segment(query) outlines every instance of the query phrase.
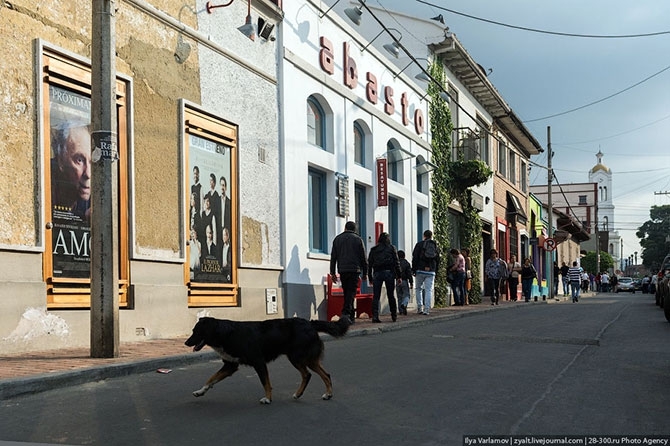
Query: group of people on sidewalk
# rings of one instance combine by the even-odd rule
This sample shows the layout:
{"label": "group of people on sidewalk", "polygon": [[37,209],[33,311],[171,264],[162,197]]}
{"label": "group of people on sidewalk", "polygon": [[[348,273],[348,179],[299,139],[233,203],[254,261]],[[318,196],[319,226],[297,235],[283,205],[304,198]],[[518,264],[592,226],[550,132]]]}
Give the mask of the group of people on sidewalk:
{"label": "group of people on sidewalk", "polygon": [[[441,261],[440,250],[430,230],[424,231],[422,240],[414,245],[410,264],[404,251],[399,251],[391,244],[390,235],[384,231],[378,236],[377,243],[367,256],[363,240],[356,232],[356,222],[349,221],[345,225],[345,230],[333,240],[330,261],[330,274],[335,282],[338,272],[344,295],[344,303],[341,316],[349,319],[352,324],[355,320],[354,302],[360,278],[373,287],[372,321],[379,323],[381,291],[385,286],[392,321],[396,322],[398,314],[407,315],[411,288],[416,288],[417,313],[426,315],[430,313],[432,303],[435,278]],[[491,249],[484,270],[492,305],[498,305],[501,294],[506,294],[511,301],[518,301],[518,286],[521,281],[522,298],[528,303],[531,299],[533,281],[537,278],[537,272],[529,257],[521,264],[513,254],[507,263],[499,257],[497,249]],[[468,305],[468,293],[471,286],[471,262],[468,249],[459,250],[454,248],[449,251],[454,260],[448,270],[448,281],[452,287],[455,306]],[[564,261],[560,269],[554,264],[555,295],[558,294],[558,275],[562,276],[563,288],[566,297],[570,287],[573,302],[578,302],[585,271],[575,262],[569,268]],[[606,272],[599,275],[601,289],[608,290],[611,280]],[[397,290],[397,302],[395,296]]]}
{"label": "group of people on sidewalk", "polygon": [[489,253],[490,257],[486,260],[484,271],[488,284],[489,291],[491,295],[491,305],[498,305],[501,294],[507,293],[509,299],[513,301],[518,301],[518,290],[519,280],[521,280],[522,288],[522,298],[528,303],[531,299],[531,293],[533,281],[537,276],[537,272],[529,257],[525,259],[523,265],[518,262],[515,255],[511,255],[509,262],[506,262],[498,256],[498,251],[492,248]]}
{"label": "group of people on sidewalk", "polygon": [[[436,272],[440,264],[440,250],[433,238],[433,233],[429,230],[424,231],[422,240],[413,247],[411,263],[407,260],[404,250],[397,251],[392,244],[388,233],[383,232],[378,236],[377,243],[366,257],[364,242],[356,232],[356,222],[349,221],[345,225],[345,230],[333,240],[330,261],[330,274],[335,282],[338,272],[343,291],[344,301],[341,317],[349,319],[352,324],[355,320],[354,301],[360,277],[373,286],[372,322],[379,323],[381,290],[385,286],[392,321],[396,322],[398,314],[406,315],[410,297],[410,289],[416,286],[417,313],[426,315],[430,313]],[[396,290],[398,295],[397,302],[395,296]],[[462,275],[465,279],[465,268]]]}

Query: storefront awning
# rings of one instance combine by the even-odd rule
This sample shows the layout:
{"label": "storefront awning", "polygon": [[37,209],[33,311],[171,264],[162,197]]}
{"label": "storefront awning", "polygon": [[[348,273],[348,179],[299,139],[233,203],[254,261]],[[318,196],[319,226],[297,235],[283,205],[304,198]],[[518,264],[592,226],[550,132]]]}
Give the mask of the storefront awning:
{"label": "storefront awning", "polygon": [[516,220],[517,223],[524,225],[527,223],[527,216],[523,208],[519,199],[513,194],[507,191],[507,218],[510,222]]}

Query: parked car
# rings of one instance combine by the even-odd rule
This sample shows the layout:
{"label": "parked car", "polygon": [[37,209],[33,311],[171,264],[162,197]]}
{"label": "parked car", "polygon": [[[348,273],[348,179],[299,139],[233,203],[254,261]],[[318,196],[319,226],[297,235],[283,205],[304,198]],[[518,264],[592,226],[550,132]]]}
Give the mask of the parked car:
{"label": "parked car", "polygon": [[656,275],[656,287],[655,296],[656,304],[662,308],[664,307],[664,297],[669,294],[668,287],[668,280],[664,280],[665,276],[670,272],[670,254],[664,258],[661,267],[659,271]]}
{"label": "parked car", "polygon": [[636,289],[635,284],[632,278],[630,277],[622,277],[618,279],[616,287],[616,292],[618,293],[621,291],[626,291],[630,292],[635,293]]}
{"label": "parked car", "polygon": [[640,279],[633,279],[633,284],[635,288],[635,291],[641,291],[642,289],[642,280]]}

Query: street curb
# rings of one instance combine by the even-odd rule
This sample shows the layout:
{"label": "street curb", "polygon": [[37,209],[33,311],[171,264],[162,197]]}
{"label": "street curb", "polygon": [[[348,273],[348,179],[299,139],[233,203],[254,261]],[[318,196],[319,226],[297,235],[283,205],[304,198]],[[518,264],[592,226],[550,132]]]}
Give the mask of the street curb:
{"label": "street curb", "polygon": [[[174,368],[219,359],[219,355],[213,351],[188,353],[157,358],[133,360],[129,362],[95,366],[76,370],[51,373],[0,381],[0,401],[23,395],[40,393],[45,391],[84,384],[98,381],[154,371],[160,368]],[[387,322],[374,327],[358,328],[356,324],[352,326],[346,336],[351,337],[377,335],[410,327],[428,325],[433,323],[485,314],[495,311],[525,308],[532,306],[525,303],[514,305],[494,306],[461,311],[447,314],[433,315],[429,317],[406,320],[399,319],[397,323]],[[326,342],[336,340],[327,334],[320,334],[321,339]],[[529,304],[547,304],[546,300],[537,302],[529,302]]]}
{"label": "street curb", "polygon": [[219,357],[215,351],[210,352],[194,353],[139,360],[135,360],[131,362],[95,366],[77,370],[43,374],[28,377],[12,379],[0,384],[0,400],[3,400],[27,394],[34,394],[50,390],[113,378],[122,377],[151,371],[161,368],[172,368],[185,365],[189,365],[207,360],[213,360]]}

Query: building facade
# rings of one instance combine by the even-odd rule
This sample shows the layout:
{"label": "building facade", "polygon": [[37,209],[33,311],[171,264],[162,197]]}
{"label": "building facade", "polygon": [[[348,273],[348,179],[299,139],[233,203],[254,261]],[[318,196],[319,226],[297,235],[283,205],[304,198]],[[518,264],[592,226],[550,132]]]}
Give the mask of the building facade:
{"label": "building facade", "polygon": [[326,317],[325,279],[328,271],[332,239],[342,231],[347,220],[355,221],[368,251],[375,244],[378,234],[383,230],[390,234],[393,245],[411,255],[414,244],[432,220],[430,200],[430,173],[426,162],[430,160],[428,104],[421,87],[390,63],[387,55],[370,45],[346,16],[330,11],[322,1],[284,1],[285,17],[280,29],[283,46],[280,98],[282,109],[281,127],[283,226],[282,242],[284,247],[286,315],[309,318]]}
{"label": "building facade", "polygon": [[[117,124],[109,141],[91,133],[92,66],[101,62],[91,59],[92,6],[103,2],[68,0],[55,7],[36,7],[35,3],[19,0],[0,8],[0,33],[13,62],[0,65],[0,80],[4,97],[0,126],[4,129],[0,145],[0,202],[2,206],[0,245],[0,353],[89,345],[92,277],[109,271],[91,271],[91,196],[101,192],[90,187],[91,164],[107,158],[113,162],[116,181],[109,185],[117,198],[114,255],[118,260],[119,313],[118,330],[121,342],[185,335],[200,314],[245,319],[282,316],[280,206],[278,67],[279,47],[273,29],[283,16],[280,1],[265,0],[208,8],[205,1],[190,2],[129,0],[114,3],[115,72],[108,75],[115,80]],[[236,27],[250,21],[255,29]]]}
{"label": "building facade", "polygon": [[[480,251],[482,261],[481,272],[490,249],[496,247],[506,259],[512,254],[521,255],[527,248],[526,213],[528,198],[528,169],[530,157],[543,151],[541,146],[516,115],[487,77],[486,72],[470,55],[460,41],[444,24],[427,18],[421,18],[366,4],[360,24],[361,32],[381,51],[393,41],[391,34],[410,54],[401,51],[391,61],[412,79],[430,62],[440,61],[445,69],[446,83],[443,87],[451,100],[449,105],[453,127],[452,142],[452,159],[478,159],[487,164],[495,174],[485,183],[472,188],[473,204],[480,212],[482,223],[482,245],[470,249]],[[451,246],[462,248],[459,231],[463,219],[461,209],[456,202],[451,206],[452,228]],[[334,9],[342,13],[345,8],[358,5],[354,0],[348,3],[336,4]],[[372,12],[387,28],[388,32],[383,33],[378,22],[368,15]]]}

